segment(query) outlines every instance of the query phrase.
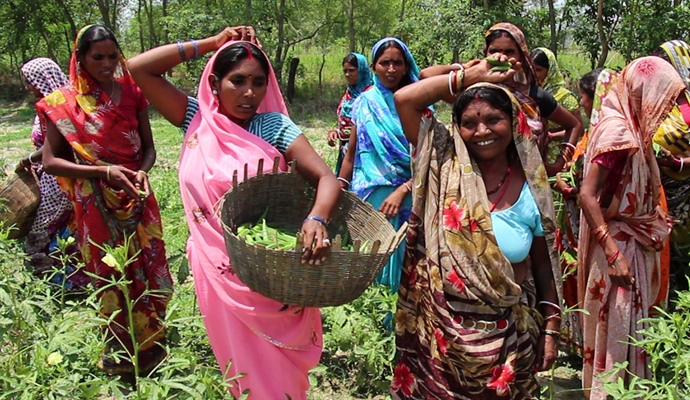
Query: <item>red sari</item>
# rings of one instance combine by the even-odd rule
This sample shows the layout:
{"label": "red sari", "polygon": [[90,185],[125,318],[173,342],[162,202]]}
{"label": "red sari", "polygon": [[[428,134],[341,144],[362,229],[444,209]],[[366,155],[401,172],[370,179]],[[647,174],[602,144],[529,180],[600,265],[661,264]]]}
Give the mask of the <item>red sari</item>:
{"label": "red sari", "polygon": [[[139,372],[144,373],[155,367],[167,355],[164,349],[165,331],[160,320],[164,316],[167,303],[172,292],[172,282],[168,267],[162,236],[161,220],[157,202],[152,192],[142,201],[131,199],[122,191],[110,186],[108,181],[95,178],[75,178],[57,177],[60,185],[74,205],[78,240],[87,271],[97,276],[95,282],[97,289],[106,286],[106,280],[120,277],[121,273],[103,261],[106,254],[101,248],[106,245],[114,248],[128,243],[128,257],[134,260],[123,269],[128,282],[128,298],[136,301],[133,310],[134,331],[138,347]],[[70,83],[48,95],[36,105],[40,118],[53,123],[72,148],[75,163],[85,165],[120,165],[135,171],[139,169],[143,154],[137,114],[147,106],[146,100],[131,78],[122,58],[116,80],[122,89],[121,104],[114,104],[107,93],[84,71],[80,70],[73,52],[70,65]],[[116,311],[123,310],[104,328],[107,332],[107,345],[99,366],[109,373],[134,372],[132,361],[122,352],[125,345],[128,354],[134,354],[123,292],[113,285],[98,292],[102,316],[108,318]],[[119,352],[117,361],[111,355],[115,352]]]}

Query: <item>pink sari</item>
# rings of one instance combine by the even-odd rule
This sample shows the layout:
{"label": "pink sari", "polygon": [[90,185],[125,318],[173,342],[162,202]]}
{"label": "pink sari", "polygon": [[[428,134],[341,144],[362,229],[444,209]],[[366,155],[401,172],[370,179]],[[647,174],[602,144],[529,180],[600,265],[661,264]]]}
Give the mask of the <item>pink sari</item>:
{"label": "pink sari", "polygon": [[[640,377],[649,378],[648,357],[641,348],[628,345],[629,337],[642,339],[638,331],[649,325],[638,321],[649,316],[649,310],[662,288],[660,250],[672,227],[665,212],[659,207],[661,194],[660,174],[651,145],[652,137],[684,88],[683,82],[670,64],[657,57],[644,57],[631,62],[618,77],[608,82],[599,81],[592,117],[595,121],[588,142],[584,165],[585,180],[595,158],[624,150],[625,159],[620,178],[613,177],[615,169],[611,169],[604,193],[613,193],[613,198],[607,209],[602,209],[611,237],[616,241],[621,255],[626,258],[636,281],[630,291],[612,284],[607,271],[608,264],[602,247],[590,232],[591,228],[585,218],[581,218],[578,259],[578,300],[588,314],[582,314],[584,348],[583,385],[587,399],[605,400],[607,396],[597,375],[606,370],[613,368],[615,363],[628,361],[627,370]],[[620,376],[629,382],[630,377],[621,372]],[[599,97],[600,90],[609,90],[603,97]]]}
{"label": "pink sari", "polygon": [[[219,104],[207,82],[217,55],[228,43],[216,52],[208,62],[202,75],[198,97],[200,110],[191,121],[181,154],[179,172],[181,194],[191,235],[187,244],[187,253],[191,265],[199,306],[216,359],[232,385],[231,392],[235,397],[249,389],[250,399],[273,399],[280,398],[305,399],[308,386],[308,371],[319,363],[322,347],[322,331],[319,309],[289,307],[253,291],[240,281],[230,264],[217,208],[218,202],[231,187],[233,171],[242,171],[247,163],[251,174],[255,173],[258,159],[265,159],[264,172],[270,172],[275,157],[280,158],[280,169],[286,170],[285,160],[278,150],[262,139],[234,123],[218,111]],[[288,114],[272,68],[269,72],[268,90],[258,112],[279,112]]]}

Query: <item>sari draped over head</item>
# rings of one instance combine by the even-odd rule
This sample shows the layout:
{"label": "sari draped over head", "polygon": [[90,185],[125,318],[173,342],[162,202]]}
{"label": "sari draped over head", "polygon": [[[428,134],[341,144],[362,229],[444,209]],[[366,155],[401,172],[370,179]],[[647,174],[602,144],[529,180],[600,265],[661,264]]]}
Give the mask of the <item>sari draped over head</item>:
{"label": "sari draped over head", "polygon": [[[584,348],[583,386],[589,399],[603,399],[607,397],[597,374],[613,367],[614,363],[628,361],[627,370],[640,377],[651,378],[647,356],[641,348],[630,346],[624,338],[631,337],[641,341],[640,329],[646,328],[649,322],[639,322],[647,316],[659,293],[665,291],[659,252],[671,229],[670,221],[659,205],[662,199],[660,175],[651,144],[652,136],[673,106],[677,97],[686,87],[670,65],[659,57],[643,57],[632,61],[617,77],[605,71],[600,74],[593,105],[592,123],[584,165],[585,180],[593,162],[605,163],[607,157],[624,157],[620,173],[612,166],[604,186],[607,194],[612,195],[610,204],[602,210],[610,235],[629,264],[635,282],[630,290],[614,286],[609,277],[606,256],[586,220],[581,219],[578,259],[578,301],[588,313],[582,315]],[[622,372],[620,376],[628,381],[629,377]]]}
{"label": "sari draped over head", "polygon": [[[64,282],[66,289],[76,289],[87,285],[91,281],[83,271],[75,271],[76,263],[79,259],[76,255],[79,251],[76,244],[67,248],[67,253],[74,257],[75,262],[65,265],[50,254],[56,247],[58,235],[64,238],[68,237],[70,233],[68,226],[72,220],[72,205],[70,201],[60,188],[54,176],[43,173],[42,163],[31,165],[39,179],[40,201],[35,217],[24,244],[24,250],[29,257],[27,264],[38,274],[52,275],[51,281],[58,284]],[[21,71],[28,84],[37,89],[43,97],[68,83],[67,78],[60,68],[53,60],[46,58],[36,58],[27,62],[21,67]],[[31,139],[36,149],[42,148],[45,141],[45,127],[41,126],[40,118],[36,114],[31,134]],[[55,269],[60,269],[61,273],[55,273]]]}
{"label": "sari draped over head", "polygon": [[[155,367],[167,355],[162,345],[165,340],[165,331],[160,320],[164,317],[167,303],[172,291],[172,282],[168,267],[162,236],[161,220],[157,202],[152,192],[142,200],[129,198],[125,192],[113,187],[106,179],[57,177],[58,181],[73,204],[77,226],[78,241],[87,270],[101,278],[94,281],[97,287],[104,287],[106,279],[120,276],[120,272],[111,266],[102,247],[109,246],[113,248],[128,245],[127,255],[135,259],[123,269],[125,277],[130,282],[128,297],[133,301],[137,299],[133,310],[135,336],[139,346],[139,370],[145,372]],[[139,169],[142,156],[141,138],[138,131],[137,113],[125,113],[87,72],[80,68],[75,50],[70,60],[69,84],[56,90],[37,103],[38,115],[46,122],[51,121],[71,147],[75,163],[85,165],[120,165],[135,171]],[[126,312],[120,312],[107,327],[108,344],[100,366],[108,373],[134,372],[130,361],[111,357],[109,353],[122,351],[122,342],[129,352],[133,352]],[[124,295],[118,288],[110,286],[99,293],[102,315],[107,318],[117,311],[126,309]],[[133,95],[138,91],[127,69],[121,53],[115,79],[122,88],[122,104],[127,93]],[[81,35],[88,27],[84,27],[74,43],[76,49]],[[139,91],[144,107],[145,100]]]}
{"label": "sari draped over head", "polygon": [[[179,178],[181,195],[190,231],[186,249],[192,270],[199,306],[216,359],[228,379],[244,373],[230,389],[236,397],[249,388],[250,398],[284,398],[286,393],[293,399],[304,398],[308,386],[308,371],[318,364],[322,346],[320,313],[318,309],[290,307],[268,298],[248,288],[235,274],[226,249],[221,222],[217,208],[222,197],[232,186],[233,173],[238,170],[240,178],[246,164],[252,177],[255,173],[259,159],[265,160],[263,172],[271,172],[274,159],[278,159],[280,171],[287,171],[285,159],[277,149],[255,134],[251,133],[232,121],[219,110],[219,100],[208,83],[218,54],[235,42],[229,42],[219,49],[208,61],[201,77],[198,95],[199,109],[189,125],[180,158]],[[279,112],[287,116],[287,110],[272,68],[268,72],[267,92],[257,112]]]}
{"label": "sari draped over head", "polygon": [[[410,150],[410,144],[403,131],[394,101],[393,92],[384,86],[375,75],[373,87],[360,95],[353,105],[352,120],[356,127],[357,143],[350,188],[360,198],[370,203],[377,209],[395,189],[409,180],[412,176]],[[390,287],[393,293],[398,291],[404,246],[400,245],[374,281]],[[418,82],[420,70],[407,46],[397,38],[387,37],[377,42],[372,50],[372,62],[383,44],[392,41],[401,46],[407,69],[407,78],[412,82]],[[408,193],[401,204],[397,216],[389,220],[396,230],[409,218],[411,206],[411,197]]]}
{"label": "sari draped over head", "polygon": [[367,60],[365,56],[361,54],[353,52],[353,54],[357,60],[358,79],[355,85],[349,85],[341,99],[336,112],[338,116],[338,126],[339,138],[342,140],[348,140],[349,136],[349,130],[345,131],[352,124],[351,121],[352,106],[356,98],[371,87],[373,83],[373,76]]}
{"label": "sari draped over head", "polygon": [[[531,398],[537,393],[538,386],[534,373],[537,343],[543,318],[536,309],[536,290],[531,276],[520,285],[515,280],[512,265],[500,249],[493,232],[490,212],[491,206],[484,183],[477,167],[455,127],[452,133],[434,118],[423,118],[414,166],[413,206],[396,316],[396,331],[399,360],[394,370],[391,393],[394,398],[416,398],[456,399]],[[512,101],[513,140],[530,190],[538,206],[544,231],[553,234],[555,228],[552,197],[545,170],[535,143],[529,139],[529,129],[519,102],[508,89],[487,83],[472,85],[503,89]],[[554,270],[559,271],[557,254],[550,259]]]}

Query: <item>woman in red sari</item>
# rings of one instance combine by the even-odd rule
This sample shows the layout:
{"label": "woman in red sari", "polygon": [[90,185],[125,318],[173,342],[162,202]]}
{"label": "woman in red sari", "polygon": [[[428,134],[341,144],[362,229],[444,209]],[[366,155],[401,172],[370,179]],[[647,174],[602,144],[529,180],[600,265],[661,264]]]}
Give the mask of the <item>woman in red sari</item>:
{"label": "woman in red sari", "polygon": [[[107,345],[99,366],[110,374],[119,374],[131,379],[134,372],[145,374],[154,368],[166,355],[164,348],[165,332],[161,322],[172,290],[172,282],[166,259],[158,204],[149,185],[147,172],[154,164],[156,155],[147,114],[147,101],[130,76],[115,36],[106,26],[92,25],[81,29],[70,61],[69,84],[53,92],[37,104],[38,113],[47,131],[43,160],[45,171],[57,177],[61,187],[74,204],[78,240],[87,271],[97,276],[96,288],[105,287],[106,281],[122,275],[129,281],[128,298],[135,302],[133,310],[134,330],[138,348],[138,365],[134,366],[123,350],[133,355],[134,347],[130,337],[127,312],[120,312],[106,328]],[[114,312],[125,309],[125,297],[117,287],[111,286],[98,292],[102,316],[109,319]],[[134,260],[122,269],[101,249],[106,245],[114,248],[126,244],[128,248],[128,257]]]}

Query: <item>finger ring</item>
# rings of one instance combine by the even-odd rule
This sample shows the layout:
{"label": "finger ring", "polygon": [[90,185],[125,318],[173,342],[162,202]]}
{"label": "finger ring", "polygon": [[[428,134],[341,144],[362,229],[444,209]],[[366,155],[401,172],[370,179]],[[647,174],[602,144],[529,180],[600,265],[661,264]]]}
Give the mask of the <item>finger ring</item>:
{"label": "finger ring", "polygon": [[331,243],[330,239],[326,238],[327,239],[323,239],[322,243],[327,246],[330,246],[331,244]]}

